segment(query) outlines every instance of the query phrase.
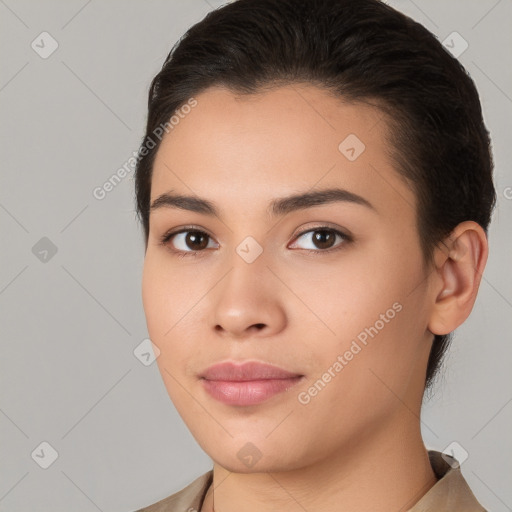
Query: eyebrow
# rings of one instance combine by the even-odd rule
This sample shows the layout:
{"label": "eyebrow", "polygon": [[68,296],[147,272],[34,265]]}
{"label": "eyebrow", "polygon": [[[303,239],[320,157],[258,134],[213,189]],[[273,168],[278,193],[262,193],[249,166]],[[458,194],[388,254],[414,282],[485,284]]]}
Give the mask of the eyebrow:
{"label": "eyebrow", "polygon": [[[332,188],[328,189],[303,193],[275,199],[271,201],[267,210],[268,214],[273,217],[282,216],[293,212],[307,209],[312,207],[329,204],[337,202],[345,202],[360,205],[377,212],[375,208],[369,201],[362,197],[345,189],[339,188]],[[220,218],[220,213],[215,204],[208,200],[194,196],[174,194],[171,190],[157,197],[151,204],[150,211],[154,211],[161,208],[174,208],[181,209],[211,216],[215,216]]]}

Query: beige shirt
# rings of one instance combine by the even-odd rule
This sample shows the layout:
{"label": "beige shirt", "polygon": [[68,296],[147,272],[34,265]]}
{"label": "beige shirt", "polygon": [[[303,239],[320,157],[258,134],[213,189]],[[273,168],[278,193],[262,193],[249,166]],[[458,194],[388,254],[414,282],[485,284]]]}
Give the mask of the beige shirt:
{"label": "beige shirt", "polygon": [[[462,475],[458,462],[450,456],[437,451],[429,450],[428,453],[431,465],[439,481],[407,512],[453,512],[457,511],[470,512],[488,512],[478,502]],[[182,490],[146,508],[140,509],[135,512],[200,512],[207,491],[213,480],[213,469],[199,477]]]}

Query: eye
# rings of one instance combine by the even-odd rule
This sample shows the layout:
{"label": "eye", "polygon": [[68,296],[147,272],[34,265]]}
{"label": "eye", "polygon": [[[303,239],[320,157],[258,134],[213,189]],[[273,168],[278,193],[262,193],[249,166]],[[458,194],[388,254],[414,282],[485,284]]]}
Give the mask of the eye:
{"label": "eye", "polygon": [[161,240],[161,244],[165,246],[171,246],[170,250],[180,256],[196,256],[198,252],[211,247],[207,240],[212,238],[203,231],[197,229],[185,228],[181,228],[180,230],[164,234]]}
{"label": "eye", "polygon": [[[303,238],[307,241],[309,238],[309,241],[303,249],[310,250],[314,252],[329,252],[337,249],[342,245],[351,241],[351,237],[340,231],[326,226],[320,226],[310,230],[304,231],[297,236],[296,240]],[[337,237],[344,243],[339,243],[338,245],[334,245]]]}
{"label": "eye", "polygon": [[[179,257],[193,256],[197,256],[206,249],[218,247],[209,243],[212,239],[207,233],[196,228],[188,227],[184,227],[179,230],[165,233],[161,239],[160,244],[169,248],[170,251]],[[301,248],[314,253],[324,253],[337,250],[346,243],[352,241],[352,238],[339,230],[325,226],[320,226],[315,228],[304,231],[295,237],[294,246],[300,238],[307,241],[308,237],[310,242]],[[337,237],[341,242],[334,246]]]}

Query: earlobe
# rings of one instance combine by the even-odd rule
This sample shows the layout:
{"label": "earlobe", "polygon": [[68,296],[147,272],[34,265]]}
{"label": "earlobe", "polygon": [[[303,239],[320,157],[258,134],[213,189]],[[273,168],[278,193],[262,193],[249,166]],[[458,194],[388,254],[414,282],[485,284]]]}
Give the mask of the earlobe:
{"label": "earlobe", "polygon": [[476,299],[477,293],[488,256],[488,244],[486,235],[482,227],[473,221],[465,221],[457,226],[436,251],[434,275],[433,280],[435,284],[432,289],[432,306],[428,329],[431,333],[441,335],[450,333],[465,321],[471,312]]}

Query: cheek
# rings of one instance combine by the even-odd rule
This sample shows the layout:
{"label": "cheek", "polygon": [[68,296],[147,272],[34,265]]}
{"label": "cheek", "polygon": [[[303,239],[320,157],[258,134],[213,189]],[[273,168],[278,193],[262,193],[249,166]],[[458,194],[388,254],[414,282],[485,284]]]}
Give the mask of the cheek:
{"label": "cheek", "polygon": [[144,263],[142,278],[142,300],[149,332],[157,340],[170,339],[180,319],[193,307],[195,294],[185,287],[176,272],[161,255],[153,253],[148,250]]}
{"label": "cheek", "polygon": [[[408,322],[404,308],[377,333],[372,328],[376,319],[364,318],[367,330],[361,329],[355,324],[351,326],[351,332],[339,335],[335,341],[324,336],[325,343],[321,352],[317,348],[309,347],[316,360],[316,366],[305,385],[299,391],[303,393],[297,397],[302,424],[313,423],[317,425],[322,437],[328,436],[334,442],[345,437],[356,439],[372,426],[377,426],[396,411],[401,409],[415,365],[415,354],[412,343],[407,338]],[[325,433],[324,424],[330,424],[329,434]],[[340,331],[344,328],[340,323]]]}
{"label": "cheek", "polygon": [[[308,321],[309,331],[302,339],[309,340],[307,352],[315,359],[313,382],[329,370],[337,375],[328,386],[334,393],[325,393],[326,399],[334,406],[340,400],[348,404],[369,400],[377,401],[393,397],[391,390],[401,393],[407,385],[416,364],[418,356],[423,353],[421,334],[422,305],[420,296],[411,295],[412,285],[421,279],[419,273],[406,261],[397,261],[396,253],[393,258],[385,257],[382,252],[379,260],[384,267],[378,270],[367,261],[362,265],[358,261],[350,268],[351,272],[335,272],[321,280],[314,294],[309,294],[311,308],[319,316]],[[322,351],[317,344],[321,338]],[[323,380],[330,380],[328,373]]]}
{"label": "cheek", "polygon": [[200,348],[196,341],[202,339],[199,333],[193,327],[201,324],[196,322],[190,322],[197,306],[198,299],[204,291],[204,285],[196,282],[197,291],[184,286],[184,278],[180,279],[175,270],[158,255],[148,253],[144,263],[142,279],[142,299],[149,336],[153,343],[159,348],[160,352],[157,363],[168,388],[175,388],[176,382],[169,374],[176,376],[185,370],[189,373],[189,361]]}
{"label": "cheek", "polygon": [[186,343],[175,342],[178,321],[181,316],[175,304],[179,302],[177,297],[173,296],[173,292],[176,288],[176,283],[170,278],[152,255],[148,254],[145,259],[142,280],[142,298],[148,333],[151,340],[159,349],[160,353],[156,360],[157,365],[169,397],[174,404],[179,406],[182,395],[178,381],[182,381],[178,375],[183,365],[186,354],[181,352]]}
{"label": "cheek", "polygon": [[158,278],[159,273],[154,260],[148,252],[145,258],[142,277],[142,301],[148,329],[151,340],[160,347],[159,339],[163,330],[162,321],[165,316],[165,301],[168,299],[162,294],[164,286],[163,280]]}

